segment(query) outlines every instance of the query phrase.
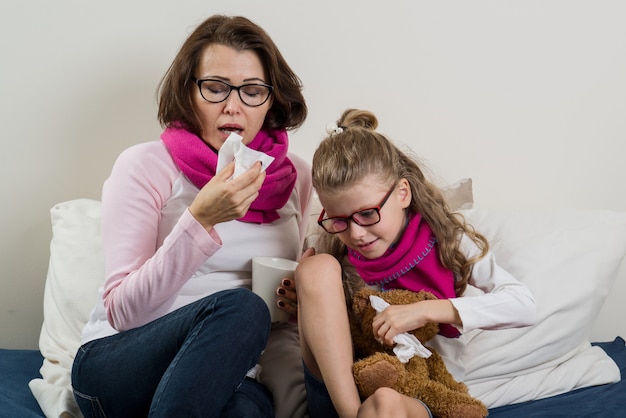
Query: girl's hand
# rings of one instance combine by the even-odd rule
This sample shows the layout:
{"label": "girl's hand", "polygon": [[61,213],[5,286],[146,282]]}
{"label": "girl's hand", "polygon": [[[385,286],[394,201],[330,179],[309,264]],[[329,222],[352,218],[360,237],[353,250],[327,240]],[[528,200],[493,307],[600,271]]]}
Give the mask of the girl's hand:
{"label": "girl's hand", "polygon": [[426,323],[419,320],[419,315],[414,312],[419,310],[419,303],[403,305],[390,305],[374,317],[372,324],[374,336],[388,346],[394,346],[393,339],[397,334],[419,328]]}
{"label": "girl's hand", "polygon": [[[278,297],[277,303],[280,309],[288,313],[292,317],[297,316],[297,296],[296,292],[295,279],[291,278],[283,278],[282,285],[277,288],[276,293]],[[315,250],[312,248],[308,248],[302,255],[301,260],[315,254]]]}
{"label": "girl's hand", "polygon": [[212,229],[214,225],[243,217],[247,212],[251,204],[257,197],[266,175],[265,171],[261,171],[261,163],[257,162],[249,169],[235,179],[229,180],[233,174],[235,165],[234,160],[211,179],[199,192],[189,207],[190,213],[208,230]]}
{"label": "girl's hand", "polygon": [[461,322],[457,311],[449,300],[442,299],[440,300],[429,300],[403,305],[390,305],[386,309],[375,316],[372,323],[374,336],[383,341],[386,345],[390,346],[394,345],[393,339],[397,334],[414,330],[432,322],[440,323],[461,324]]}

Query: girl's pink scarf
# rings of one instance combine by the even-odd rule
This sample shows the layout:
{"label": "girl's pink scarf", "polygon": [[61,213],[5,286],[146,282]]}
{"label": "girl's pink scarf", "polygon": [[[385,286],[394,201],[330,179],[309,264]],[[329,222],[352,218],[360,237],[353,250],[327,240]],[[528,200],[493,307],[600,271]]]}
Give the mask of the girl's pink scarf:
{"label": "girl's pink scarf", "polygon": [[[261,130],[247,147],[254,149],[274,157],[274,161],[268,166],[265,180],[259,192],[258,198],[253,202],[245,216],[237,220],[252,223],[270,223],[280,218],[277,210],[283,207],[288,200],[294,187],[297,176],[296,169],[287,156],[288,146],[288,138],[286,130]],[[216,174],[217,153],[198,136],[184,129],[175,127],[169,127],[162,133],[161,138],[177,166],[194,185],[200,189]]]}
{"label": "girl's pink scarf", "polygon": [[[399,241],[388,249],[386,253],[376,259],[366,259],[355,250],[349,249],[348,256],[361,278],[369,285],[379,285],[383,290],[396,289],[405,289],[417,292],[423,290],[430,292],[440,299],[456,298],[454,286],[455,277],[452,272],[444,267],[438,257],[437,242],[430,227],[426,222],[422,222],[422,217],[418,214],[410,219]],[[447,337],[456,337],[460,335],[457,329],[448,324],[439,324],[441,334]]]}

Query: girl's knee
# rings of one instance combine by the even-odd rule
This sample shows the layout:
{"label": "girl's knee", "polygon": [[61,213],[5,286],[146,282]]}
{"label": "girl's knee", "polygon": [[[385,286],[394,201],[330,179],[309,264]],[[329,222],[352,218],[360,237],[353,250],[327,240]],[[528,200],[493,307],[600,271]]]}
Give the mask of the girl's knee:
{"label": "girl's knee", "polygon": [[390,388],[383,387],[376,390],[376,392],[366,399],[361,408],[358,415],[359,418],[380,417],[431,417],[430,411],[424,404],[416,399],[409,398]]}
{"label": "girl's knee", "polygon": [[401,400],[402,395],[398,392],[393,389],[386,387],[381,387],[374,392],[367,400],[374,404],[379,408],[385,409],[389,406],[393,405],[397,405]]}
{"label": "girl's knee", "polygon": [[312,285],[316,288],[328,281],[341,281],[341,267],[338,261],[332,256],[328,254],[318,254],[303,259],[296,268],[295,275],[295,280],[297,288],[299,289],[308,285]]}

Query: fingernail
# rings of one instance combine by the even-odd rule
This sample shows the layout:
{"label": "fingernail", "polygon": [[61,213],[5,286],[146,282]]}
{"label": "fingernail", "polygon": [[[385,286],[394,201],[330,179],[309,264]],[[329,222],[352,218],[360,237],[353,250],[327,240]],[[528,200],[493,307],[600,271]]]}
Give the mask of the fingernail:
{"label": "fingernail", "polygon": [[282,295],[286,294],[286,291],[284,289],[280,288],[278,290],[278,294]]}
{"label": "fingernail", "polygon": [[282,282],[284,286],[289,286],[291,285],[291,281],[288,279],[284,279],[283,282]]}
{"label": "fingernail", "polygon": [[286,304],[282,301],[278,301],[278,305],[281,307],[284,307],[285,305]]}

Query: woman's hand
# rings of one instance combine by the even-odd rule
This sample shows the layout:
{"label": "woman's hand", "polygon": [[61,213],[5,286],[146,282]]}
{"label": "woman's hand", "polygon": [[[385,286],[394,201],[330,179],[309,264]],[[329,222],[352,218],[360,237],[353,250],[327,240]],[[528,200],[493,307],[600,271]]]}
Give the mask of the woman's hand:
{"label": "woman's hand", "polygon": [[[277,288],[276,293],[278,297],[277,303],[280,309],[288,313],[292,317],[297,316],[297,298],[295,280],[291,278],[284,278],[281,283],[282,285]],[[308,248],[302,255],[301,260],[315,254],[314,248]]]}
{"label": "woman's hand", "polygon": [[234,172],[235,165],[234,160],[211,179],[199,192],[189,207],[190,213],[208,230],[212,229],[214,225],[243,217],[247,212],[251,204],[257,197],[266,175],[265,171],[261,171],[261,163],[257,162],[249,169],[235,179],[229,180]]}

